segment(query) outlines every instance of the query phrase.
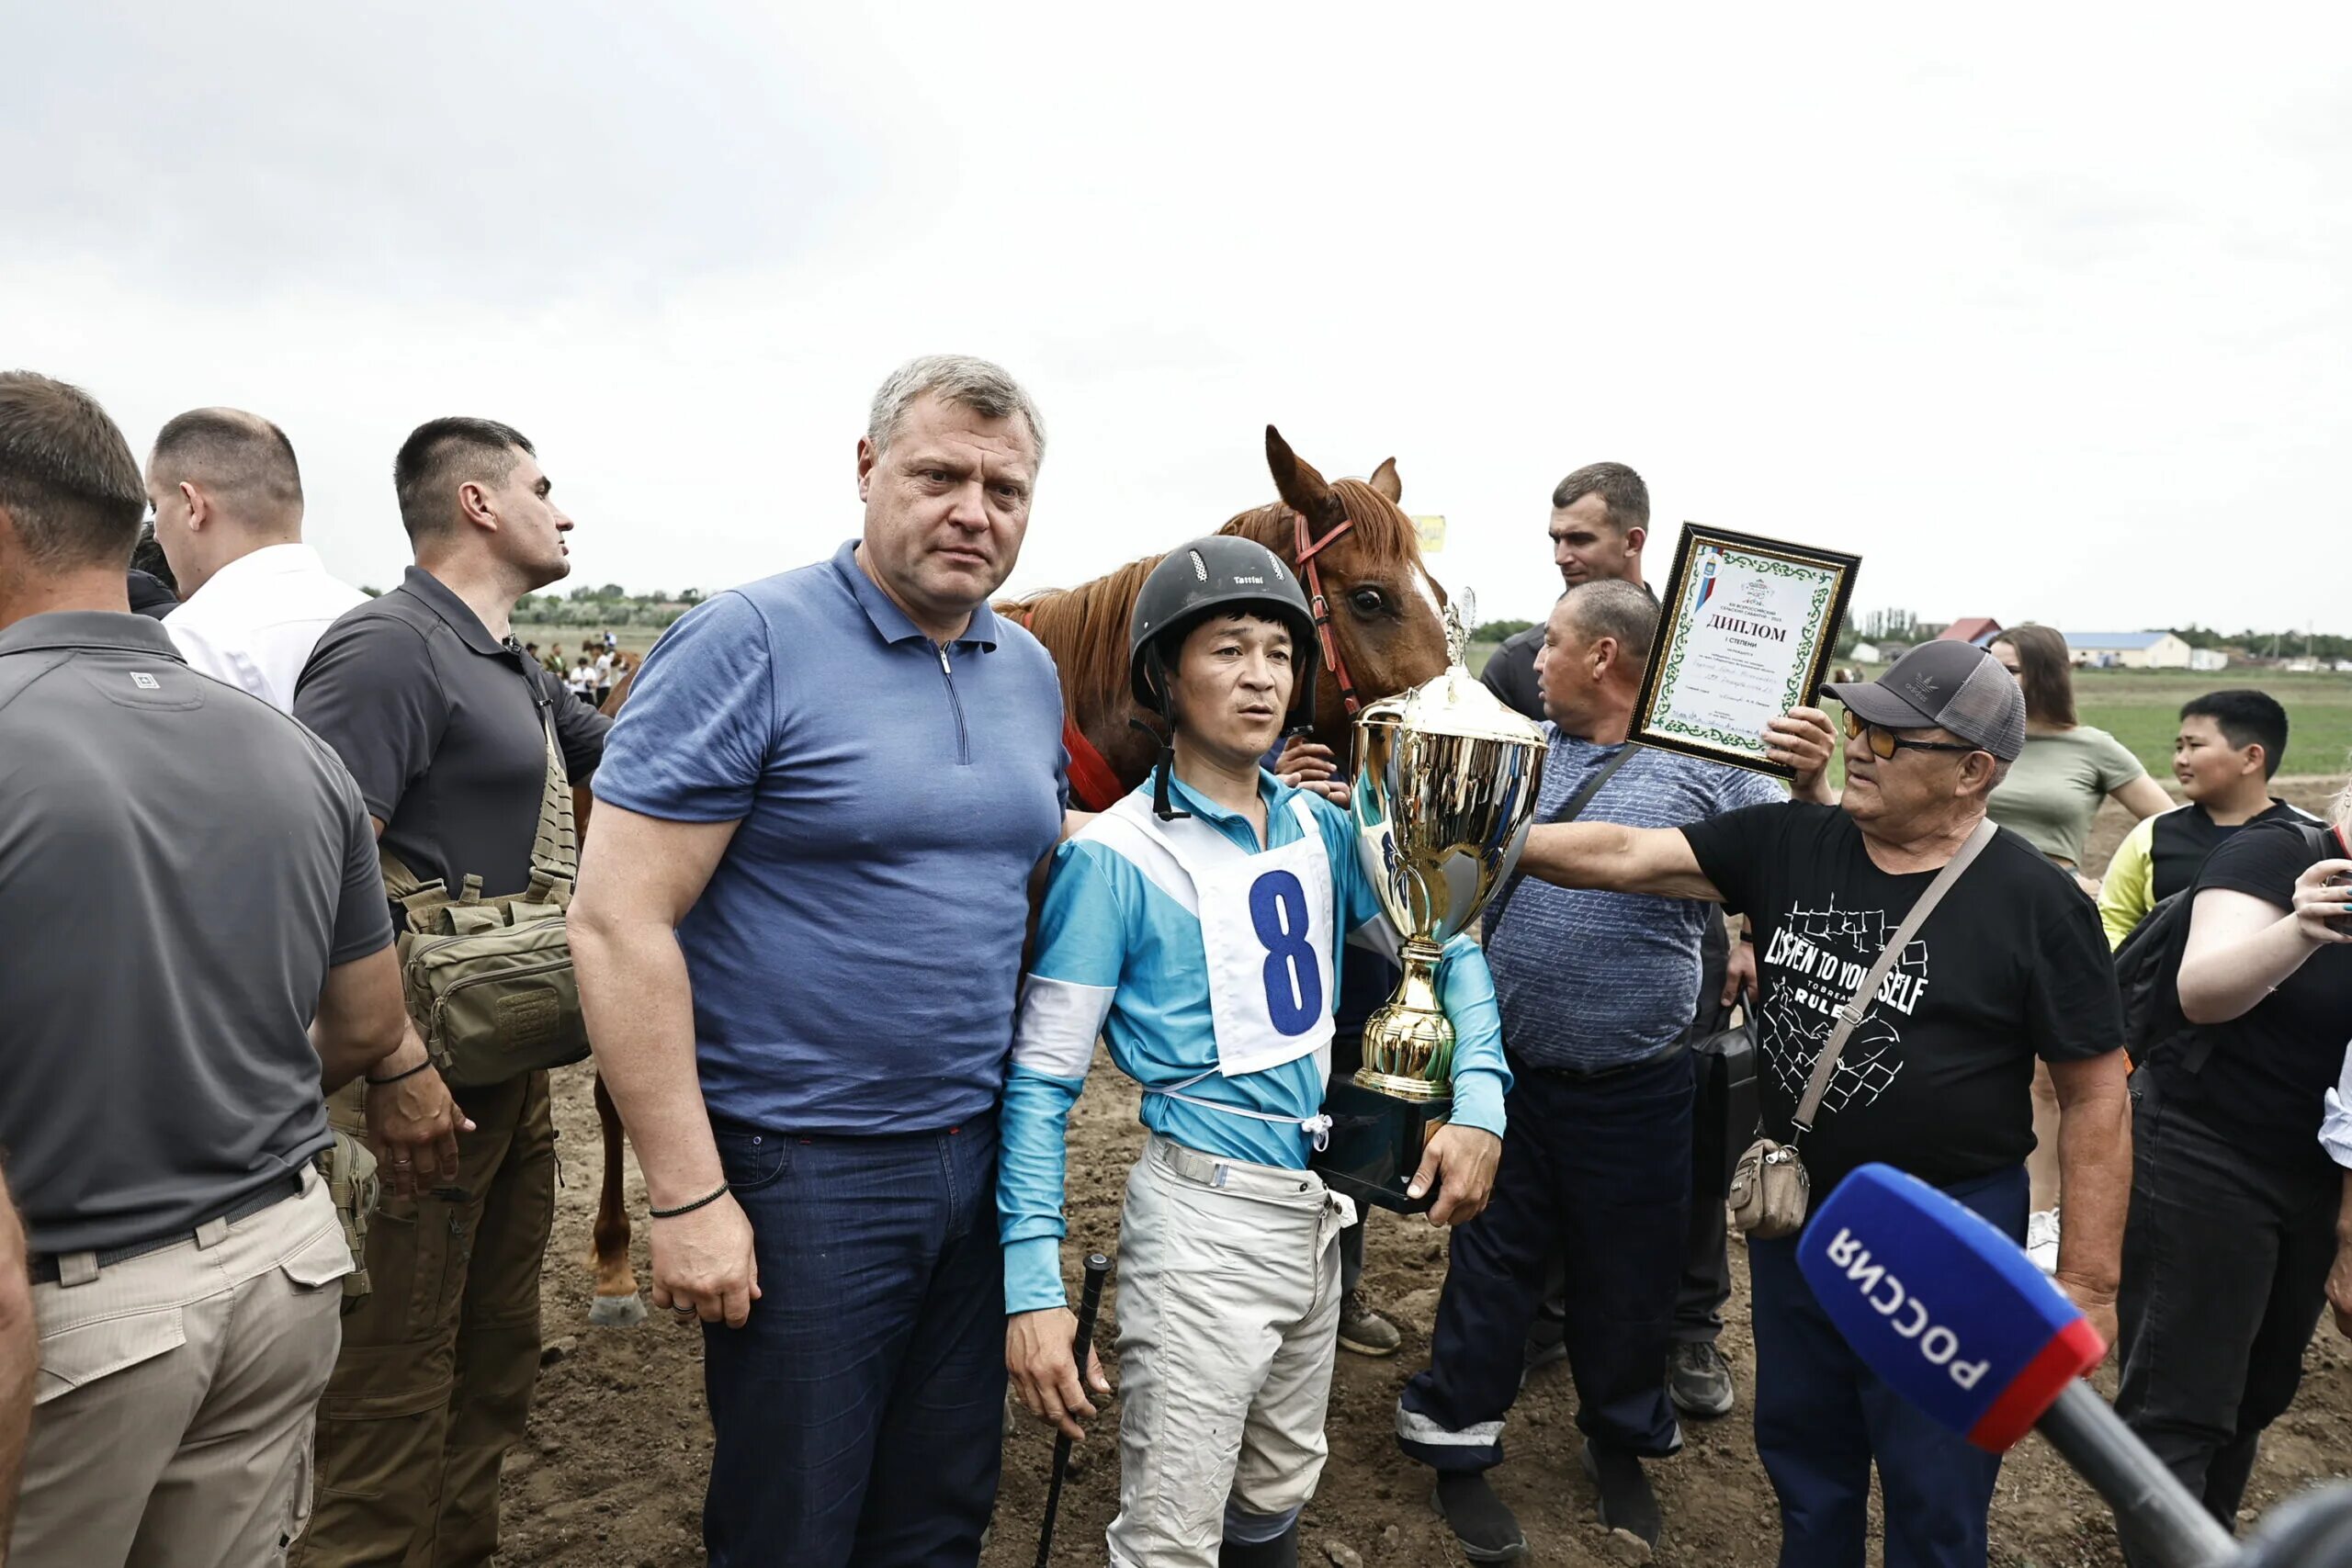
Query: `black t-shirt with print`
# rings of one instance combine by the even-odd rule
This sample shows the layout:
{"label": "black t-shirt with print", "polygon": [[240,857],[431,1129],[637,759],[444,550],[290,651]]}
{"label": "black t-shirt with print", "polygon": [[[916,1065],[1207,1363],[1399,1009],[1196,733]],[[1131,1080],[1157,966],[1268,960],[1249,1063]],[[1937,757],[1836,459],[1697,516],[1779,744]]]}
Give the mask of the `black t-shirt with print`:
{"label": "black t-shirt with print", "polygon": [[[1848,1041],[1813,1129],[1800,1145],[1817,1203],[1856,1166],[1880,1160],[1940,1186],[1989,1175],[2020,1163],[2032,1148],[2030,1090],[2033,1060],[2081,1061],[2118,1048],[2123,1034],[2117,983],[2096,908],[2069,877],[2013,832],[2001,829],[1934,910]],[[1786,1142],[1793,1113],[1837,1015],[1936,873],[1889,874],[1871,863],[1858,826],[1841,808],[1793,802],[1747,808],[1682,829],[1707,879],[1747,914],[1758,934],[1759,1078],[1766,1134]]]}
{"label": "black t-shirt with print", "polygon": [[[2326,1091],[2337,1084],[2352,1028],[2352,943],[2320,946],[2255,1008],[2226,1024],[2209,1026],[2213,1047],[2196,1073],[2182,1072],[2178,1053],[2159,1054],[2150,1064],[2165,1104],[2177,1104],[2242,1152],[2273,1168],[2325,1178],[2331,1163],[2317,1140]],[[2216,889],[2247,894],[2289,913],[2298,875],[2321,860],[2345,857],[2331,831],[2319,829],[2323,847],[2315,850],[2294,820],[2253,824],[2219,845],[2203,863],[2193,897]]]}

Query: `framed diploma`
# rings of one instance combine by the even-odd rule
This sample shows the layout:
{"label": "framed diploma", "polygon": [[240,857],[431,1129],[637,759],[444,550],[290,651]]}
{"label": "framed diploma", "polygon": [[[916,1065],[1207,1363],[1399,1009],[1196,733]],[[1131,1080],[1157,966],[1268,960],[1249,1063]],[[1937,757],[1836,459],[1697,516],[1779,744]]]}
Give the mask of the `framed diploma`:
{"label": "framed diploma", "polygon": [[1812,705],[1827,676],[1837,634],[1849,600],[1860,557],[1685,523],[1661,603],[1660,631],[1638,696],[1630,739],[1789,779],[1793,771],[1766,759],[1761,735],[1768,721],[1796,706]]}

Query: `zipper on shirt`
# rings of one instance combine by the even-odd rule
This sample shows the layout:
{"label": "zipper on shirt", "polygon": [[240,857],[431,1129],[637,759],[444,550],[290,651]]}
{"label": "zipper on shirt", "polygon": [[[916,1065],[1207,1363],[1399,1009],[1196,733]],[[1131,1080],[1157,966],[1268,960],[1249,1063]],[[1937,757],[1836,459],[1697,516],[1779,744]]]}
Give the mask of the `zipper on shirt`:
{"label": "zipper on shirt", "polygon": [[950,707],[955,719],[957,746],[957,761],[959,765],[970,765],[972,761],[965,716],[954,682],[951,663],[946,644],[936,645]]}

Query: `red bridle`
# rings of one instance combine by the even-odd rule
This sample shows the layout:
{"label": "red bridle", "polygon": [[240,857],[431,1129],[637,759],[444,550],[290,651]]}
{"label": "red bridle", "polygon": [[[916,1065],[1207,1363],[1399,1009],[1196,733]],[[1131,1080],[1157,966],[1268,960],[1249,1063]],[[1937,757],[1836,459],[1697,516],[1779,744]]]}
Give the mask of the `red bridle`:
{"label": "red bridle", "polygon": [[1332,672],[1341,695],[1344,712],[1351,719],[1363,706],[1338,647],[1327,600],[1322,591],[1315,557],[1352,529],[1352,520],[1345,516],[1321,539],[1311,539],[1308,520],[1303,513],[1293,510],[1295,530],[1295,568],[1306,590],[1324,661]]}

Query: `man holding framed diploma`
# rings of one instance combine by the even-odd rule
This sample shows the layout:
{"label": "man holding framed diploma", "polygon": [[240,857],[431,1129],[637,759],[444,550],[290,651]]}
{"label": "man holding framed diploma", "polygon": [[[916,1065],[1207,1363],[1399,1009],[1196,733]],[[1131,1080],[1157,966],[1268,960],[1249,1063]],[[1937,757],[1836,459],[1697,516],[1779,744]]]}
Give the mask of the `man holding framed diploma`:
{"label": "man holding framed diploma", "polygon": [[1825,677],[1860,562],[1856,556],[1685,523],[1664,595],[1659,643],[1638,695],[1632,740],[1789,779],[1793,770],[1768,756],[1766,732],[1771,722],[1795,707],[1811,706]]}

